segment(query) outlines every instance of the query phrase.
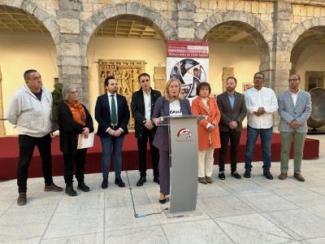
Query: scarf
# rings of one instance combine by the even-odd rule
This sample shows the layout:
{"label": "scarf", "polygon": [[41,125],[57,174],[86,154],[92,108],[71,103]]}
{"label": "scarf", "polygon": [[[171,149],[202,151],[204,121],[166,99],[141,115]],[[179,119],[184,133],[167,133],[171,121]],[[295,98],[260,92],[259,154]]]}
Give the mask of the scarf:
{"label": "scarf", "polygon": [[87,125],[86,124],[86,115],[85,110],[81,103],[78,102],[78,101],[74,101],[70,103],[66,102],[66,103],[70,110],[72,114],[73,118],[74,121],[79,124],[83,126]]}

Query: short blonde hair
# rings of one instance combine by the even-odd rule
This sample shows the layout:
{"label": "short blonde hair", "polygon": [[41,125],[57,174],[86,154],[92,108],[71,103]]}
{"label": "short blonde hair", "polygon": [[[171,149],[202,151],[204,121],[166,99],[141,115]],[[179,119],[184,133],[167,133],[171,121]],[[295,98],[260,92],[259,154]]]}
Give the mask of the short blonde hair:
{"label": "short blonde hair", "polygon": [[64,101],[68,101],[70,97],[70,92],[75,89],[76,90],[79,92],[79,90],[76,84],[68,83],[69,84],[64,84],[62,92],[63,99]]}
{"label": "short blonde hair", "polygon": [[166,83],[164,92],[164,96],[166,100],[170,101],[171,99],[170,95],[169,94],[168,90],[172,82],[177,82],[179,86],[179,90],[178,99],[183,99],[183,97],[181,93],[181,85],[182,85],[180,81],[179,80],[175,78],[173,78],[169,79]]}

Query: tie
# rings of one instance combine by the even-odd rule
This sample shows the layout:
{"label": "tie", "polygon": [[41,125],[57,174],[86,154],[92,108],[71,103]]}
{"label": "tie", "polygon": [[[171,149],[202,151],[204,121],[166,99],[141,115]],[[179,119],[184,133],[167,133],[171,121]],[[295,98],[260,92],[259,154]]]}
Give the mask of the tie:
{"label": "tie", "polygon": [[114,97],[114,95],[111,95],[111,124],[114,126],[118,125],[117,124],[117,118],[116,107],[116,103]]}

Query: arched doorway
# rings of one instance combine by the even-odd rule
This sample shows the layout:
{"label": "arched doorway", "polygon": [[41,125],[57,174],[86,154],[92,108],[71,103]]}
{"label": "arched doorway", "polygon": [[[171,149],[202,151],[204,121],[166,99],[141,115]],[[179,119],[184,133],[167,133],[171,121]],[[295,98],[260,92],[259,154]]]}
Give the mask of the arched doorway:
{"label": "arched doorway", "polygon": [[[47,89],[52,90],[56,79],[58,78],[58,70],[56,62],[56,46],[49,31],[42,23],[39,19],[32,15],[21,9],[4,5],[0,5],[0,51],[1,55],[0,64],[2,76],[2,91],[3,113],[0,117],[3,119],[12,97],[24,83],[23,76],[23,72],[27,69],[34,68],[40,71],[43,79],[43,84]],[[4,126],[7,135],[13,135],[17,133],[13,126],[5,121]]]}
{"label": "arched doorway", "polygon": [[316,87],[320,87],[325,88],[325,58],[324,60],[325,52],[325,26],[315,26],[310,28],[301,34],[297,39],[292,49],[290,59],[292,66],[291,73],[298,73],[301,77],[301,88],[308,91]]}
{"label": "arched doorway", "polygon": [[88,62],[89,98],[90,106],[93,110],[98,95],[104,92],[103,81],[109,75],[114,75],[119,83],[119,92],[125,96],[130,103],[132,92],[139,89],[137,78],[140,73],[145,72],[150,74],[152,82],[152,86],[161,91],[162,85],[166,82],[165,73],[166,47],[165,36],[161,30],[149,19],[133,15],[121,15],[109,19],[105,21],[97,28],[90,41],[88,47],[87,58]]}
{"label": "arched doorway", "polygon": [[228,21],[219,24],[210,29],[205,36],[204,39],[208,41],[210,53],[210,72],[209,79],[217,94],[224,91],[224,84],[226,77],[234,75],[238,80],[237,90],[241,92],[243,91],[252,85],[253,74],[258,71],[264,72],[266,77],[267,83],[270,79],[270,59],[268,46],[262,35],[254,28],[249,24],[239,21]]}

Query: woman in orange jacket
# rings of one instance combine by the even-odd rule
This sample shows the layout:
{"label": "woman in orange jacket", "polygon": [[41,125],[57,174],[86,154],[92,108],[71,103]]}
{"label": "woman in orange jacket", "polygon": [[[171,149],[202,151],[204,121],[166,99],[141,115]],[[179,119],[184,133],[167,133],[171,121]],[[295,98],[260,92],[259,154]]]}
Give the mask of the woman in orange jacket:
{"label": "woman in orange jacket", "polygon": [[213,157],[215,148],[220,148],[219,126],[220,114],[215,98],[210,96],[211,90],[209,83],[203,82],[198,85],[197,89],[197,93],[198,97],[195,98],[192,103],[192,111],[193,115],[198,115],[205,116],[205,118],[198,121],[198,142],[199,146],[198,165],[198,181],[203,184],[212,183],[212,177],[213,169],[214,157]]}

